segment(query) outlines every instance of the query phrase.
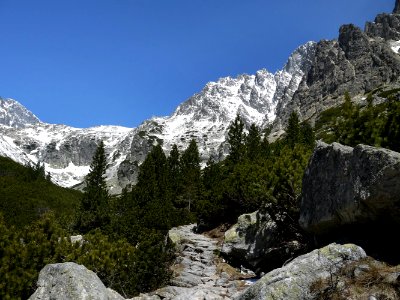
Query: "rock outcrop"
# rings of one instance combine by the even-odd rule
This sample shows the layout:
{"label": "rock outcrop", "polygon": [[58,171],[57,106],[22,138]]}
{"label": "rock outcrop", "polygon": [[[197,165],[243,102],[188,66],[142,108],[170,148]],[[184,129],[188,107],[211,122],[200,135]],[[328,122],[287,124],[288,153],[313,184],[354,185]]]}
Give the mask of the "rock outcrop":
{"label": "rock outcrop", "polygon": [[[400,63],[400,57],[398,53],[400,46],[400,19],[398,2],[396,2],[395,14],[381,14],[377,16],[374,22],[366,22],[365,31],[351,24],[340,27],[338,40],[323,40],[317,43],[314,57],[310,70],[304,77],[293,97],[285,106],[277,105],[277,115],[276,120],[284,125],[292,111],[297,111],[302,120],[315,121],[321,112],[342,103],[345,92],[349,92],[357,101],[361,101],[365,94],[383,85],[399,87]],[[280,124],[275,124],[275,129],[280,128]]]}
{"label": "rock outcrop", "polygon": [[302,197],[300,209],[300,225],[306,230],[315,234],[321,234],[337,229],[342,226],[357,223],[365,223],[374,222],[380,219],[400,225],[400,153],[380,148],[380,149],[369,146],[359,145],[353,148],[334,143],[330,145],[323,143],[319,143],[316,148],[305,172],[303,183]]}
{"label": "rock outcrop", "polygon": [[41,270],[37,284],[37,289],[33,295],[28,300],[32,300],[71,299],[116,300],[123,300],[124,298],[116,292],[110,289],[106,288],[96,274],[83,266],[70,262],[66,263],[52,264],[46,266]]}
{"label": "rock outcrop", "polygon": [[369,146],[359,145],[353,148],[334,143],[330,145],[319,143],[314,152],[305,173],[303,180],[302,200],[300,206],[300,225],[307,231],[315,236],[317,244],[322,244],[330,242],[355,243],[361,246],[372,256],[393,264],[398,264],[400,260],[399,253],[400,249],[396,237],[396,233],[400,227],[400,153],[384,149],[380,149]]}
{"label": "rock outcrop", "polygon": [[225,232],[224,241],[222,246],[221,253],[228,261],[235,265],[243,265],[251,269],[258,274],[268,271],[278,267],[281,267],[286,260],[294,257],[301,247],[300,243],[296,240],[284,242],[280,240],[280,233],[277,225],[267,213],[256,212],[239,216],[238,222]]}
{"label": "rock outcrop", "polygon": [[282,268],[276,269],[267,274],[236,298],[236,300],[263,300],[267,299],[282,300],[294,300],[303,299],[301,300],[315,299],[313,294],[310,289],[313,283],[320,279],[328,278],[335,275],[341,268],[347,264],[354,262],[366,257],[364,250],[356,245],[348,244],[345,245],[331,244],[323,248],[315,250],[307,254],[298,257]]}

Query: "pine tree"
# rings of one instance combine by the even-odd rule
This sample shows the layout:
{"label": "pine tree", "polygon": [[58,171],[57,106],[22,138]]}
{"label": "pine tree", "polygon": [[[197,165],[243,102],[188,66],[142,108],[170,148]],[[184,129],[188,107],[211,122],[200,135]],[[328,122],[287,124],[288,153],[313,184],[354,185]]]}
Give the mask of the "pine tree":
{"label": "pine tree", "polygon": [[173,200],[176,200],[178,194],[180,193],[182,185],[181,178],[180,156],[180,154],[176,144],[174,144],[167,160],[168,168],[168,180],[170,184]]}
{"label": "pine tree", "polygon": [[234,164],[238,162],[243,158],[244,152],[244,142],[245,138],[244,129],[244,124],[241,118],[238,113],[235,119],[230,125],[228,129],[228,143],[230,148],[229,151],[229,160]]}
{"label": "pine tree", "polygon": [[152,229],[160,230],[164,231],[169,229],[171,225],[173,225],[174,220],[172,220],[174,211],[170,195],[170,188],[168,180],[168,172],[167,159],[160,145],[156,145],[147,156],[145,160],[140,167],[138,177],[138,181],[133,194],[133,198],[134,206],[138,208],[141,212],[136,212],[138,220],[137,221],[142,227],[143,230]]}
{"label": "pine tree", "polygon": [[246,154],[247,158],[251,161],[255,161],[260,155],[261,145],[261,136],[259,128],[254,124],[253,123],[250,127],[248,134],[246,137],[246,144],[245,142],[246,150]]}
{"label": "pine tree", "polygon": [[95,153],[90,166],[90,171],[85,178],[85,182],[84,193],[80,205],[80,209],[78,215],[77,226],[80,231],[84,233],[88,232],[91,230],[107,225],[109,217],[108,214],[108,207],[109,195],[105,179],[105,176],[107,165],[105,154],[104,143],[101,141],[98,146]]}
{"label": "pine tree", "polygon": [[383,146],[398,152],[400,151],[400,104],[396,101],[390,99],[389,101],[387,121],[383,130],[383,135],[385,138]]}
{"label": "pine tree", "polygon": [[311,125],[307,122],[302,122],[300,125],[301,141],[303,144],[312,148],[314,147],[315,143],[315,134],[313,129]]}
{"label": "pine tree", "polygon": [[263,137],[261,142],[260,149],[261,155],[263,159],[268,159],[271,153],[271,147],[268,138],[271,133],[272,129],[272,125],[270,125],[263,129]]}
{"label": "pine tree", "polygon": [[183,153],[180,162],[182,175],[183,187],[183,197],[185,201],[188,205],[188,210],[191,211],[192,204],[198,200],[200,195],[201,189],[201,179],[200,162],[200,158],[197,143],[193,138],[190,143],[188,147]]}
{"label": "pine tree", "polygon": [[300,141],[300,132],[299,117],[297,113],[296,112],[292,112],[289,117],[288,124],[286,131],[286,140],[289,146],[292,148]]}

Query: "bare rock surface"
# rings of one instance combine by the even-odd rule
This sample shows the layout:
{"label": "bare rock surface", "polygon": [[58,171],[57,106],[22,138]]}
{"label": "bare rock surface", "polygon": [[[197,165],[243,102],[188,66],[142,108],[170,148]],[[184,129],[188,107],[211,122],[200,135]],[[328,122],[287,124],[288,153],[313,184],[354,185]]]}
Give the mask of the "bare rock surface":
{"label": "bare rock surface", "polygon": [[123,300],[124,298],[116,292],[110,289],[106,288],[96,274],[85,267],[72,262],[51,264],[45,266],[40,272],[37,285],[38,287],[34,294],[28,300],[56,300],[78,299],[87,300]]}
{"label": "bare rock surface", "polygon": [[295,256],[301,248],[301,244],[296,240],[282,241],[281,234],[276,223],[267,212],[256,211],[249,214],[244,214],[238,217],[238,222],[225,232],[224,239],[221,252],[226,259],[235,265],[242,265],[247,266],[258,274],[269,271],[282,265],[285,261]]}
{"label": "bare rock surface", "polygon": [[331,244],[327,246],[298,257],[284,267],[271,271],[263,277],[256,283],[241,294],[235,300],[264,300],[268,299],[281,300],[297,300],[299,299],[306,300],[316,299],[310,289],[315,280],[326,278],[333,276],[345,265],[359,260],[366,257],[364,250],[358,246],[350,244],[345,245]]}
{"label": "bare rock surface", "polygon": [[381,148],[377,148],[360,144],[354,148],[335,143],[331,144],[319,143],[314,152],[304,176],[303,183],[302,199],[300,209],[300,225],[306,230],[314,234],[323,234],[330,231],[339,229],[342,225],[363,224],[374,222],[380,219],[388,223],[400,224],[400,153]]}

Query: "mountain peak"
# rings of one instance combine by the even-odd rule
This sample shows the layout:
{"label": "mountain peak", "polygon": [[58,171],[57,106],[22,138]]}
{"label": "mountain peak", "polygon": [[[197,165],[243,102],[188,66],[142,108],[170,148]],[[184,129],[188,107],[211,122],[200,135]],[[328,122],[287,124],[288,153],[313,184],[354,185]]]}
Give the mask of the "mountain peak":
{"label": "mountain peak", "polygon": [[17,101],[9,98],[4,99],[0,97],[0,124],[3,125],[15,128],[23,128],[29,125],[40,123],[40,120],[36,116]]}
{"label": "mountain peak", "polygon": [[395,5],[395,7],[393,11],[394,14],[400,14],[400,0],[396,0]]}

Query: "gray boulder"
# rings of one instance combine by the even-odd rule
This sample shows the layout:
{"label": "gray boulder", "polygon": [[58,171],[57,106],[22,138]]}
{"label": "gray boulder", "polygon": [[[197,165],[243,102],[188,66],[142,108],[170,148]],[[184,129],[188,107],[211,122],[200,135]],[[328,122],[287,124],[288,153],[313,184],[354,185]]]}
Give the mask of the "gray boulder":
{"label": "gray boulder", "polygon": [[386,223],[400,224],[400,154],[396,152],[385,149],[362,145],[353,148],[334,143],[330,145],[323,143],[319,143],[314,152],[304,175],[303,182],[302,198],[300,208],[300,225],[307,231],[318,235],[340,230],[344,225],[365,224],[382,220]]}
{"label": "gray boulder", "polygon": [[288,258],[293,257],[296,252],[301,248],[299,242],[295,241],[282,242],[280,238],[280,233],[277,225],[267,213],[257,211],[250,214],[239,215],[238,222],[234,225],[225,233],[223,245],[221,251],[222,255],[234,264],[248,266],[257,273],[264,271],[268,271],[276,267],[280,267]]}
{"label": "gray boulder", "polygon": [[235,299],[238,300],[264,300],[268,299],[281,300],[294,300],[303,299],[301,300],[314,299],[314,294],[310,291],[311,285],[319,279],[325,279],[335,275],[343,266],[366,257],[364,250],[356,245],[350,244],[343,245],[335,244],[331,244],[323,248],[315,250],[307,254],[298,257],[284,267],[274,270],[267,274]]}
{"label": "gray boulder", "polygon": [[85,267],[71,262],[66,263],[50,264],[45,266],[40,272],[37,284],[38,287],[34,294],[28,299],[33,300],[61,300],[65,299],[88,300],[123,300],[124,298],[114,291],[105,287],[96,274]]}

